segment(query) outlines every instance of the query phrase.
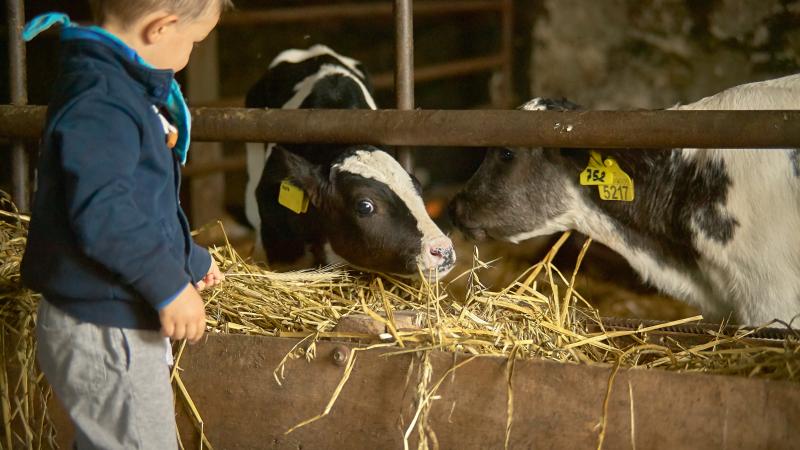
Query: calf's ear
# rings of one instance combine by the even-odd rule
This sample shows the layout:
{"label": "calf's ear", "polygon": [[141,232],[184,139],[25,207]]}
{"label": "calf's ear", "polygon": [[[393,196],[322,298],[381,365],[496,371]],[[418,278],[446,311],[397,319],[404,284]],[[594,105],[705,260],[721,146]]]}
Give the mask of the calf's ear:
{"label": "calf's ear", "polygon": [[295,185],[303,190],[307,194],[312,205],[319,208],[322,193],[327,183],[322,174],[322,169],[320,166],[313,164],[304,158],[294,153],[279,145],[275,145],[272,153],[271,158],[275,158],[279,165],[284,167],[286,171],[286,177]]}

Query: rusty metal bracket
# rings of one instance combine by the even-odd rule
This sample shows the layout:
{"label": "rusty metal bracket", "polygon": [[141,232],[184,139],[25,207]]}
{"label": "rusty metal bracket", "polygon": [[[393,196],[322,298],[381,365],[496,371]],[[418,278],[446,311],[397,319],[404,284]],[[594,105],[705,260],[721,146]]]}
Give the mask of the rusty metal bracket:
{"label": "rusty metal bracket", "polygon": [[[690,323],[686,324],[676,325],[657,329],[657,332],[663,334],[675,334],[694,335],[707,337],[722,336],[735,336],[739,334],[747,333],[747,340],[765,340],[780,343],[791,337],[800,340],[800,331],[790,328],[778,328],[774,327],[760,328],[747,327],[735,325],[724,325],[709,323]],[[634,319],[605,317],[601,319],[603,327],[608,330],[635,330],[666,323],[658,320]]]}

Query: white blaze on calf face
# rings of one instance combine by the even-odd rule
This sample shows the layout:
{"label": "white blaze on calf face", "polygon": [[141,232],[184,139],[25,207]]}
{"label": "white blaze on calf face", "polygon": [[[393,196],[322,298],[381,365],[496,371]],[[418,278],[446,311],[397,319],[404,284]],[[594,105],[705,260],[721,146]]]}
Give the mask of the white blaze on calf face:
{"label": "white blaze on calf face", "polygon": [[[417,260],[417,265],[425,271],[435,270],[439,268],[440,259],[430,254],[428,248],[430,243],[436,241],[442,241],[452,249],[452,244],[433,221],[428,214],[422,199],[409,175],[395,159],[383,151],[369,151],[359,150],[339,163],[332,166],[331,173],[332,180],[338,172],[347,172],[378,181],[386,185],[398,196],[408,209],[416,221],[418,230],[423,236],[420,245],[420,251]],[[441,276],[445,275],[452,268],[452,264],[444,270],[437,272]],[[451,263],[455,261],[454,252]]]}

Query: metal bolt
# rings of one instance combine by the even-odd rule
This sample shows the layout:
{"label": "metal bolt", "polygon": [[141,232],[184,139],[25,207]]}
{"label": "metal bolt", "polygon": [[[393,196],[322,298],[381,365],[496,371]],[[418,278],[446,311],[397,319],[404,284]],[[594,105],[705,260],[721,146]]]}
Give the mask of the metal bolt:
{"label": "metal bolt", "polygon": [[338,345],[340,346],[335,347],[331,354],[334,364],[340,366],[344,366],[348,359],[350,351],[348,347],[342,345]]}

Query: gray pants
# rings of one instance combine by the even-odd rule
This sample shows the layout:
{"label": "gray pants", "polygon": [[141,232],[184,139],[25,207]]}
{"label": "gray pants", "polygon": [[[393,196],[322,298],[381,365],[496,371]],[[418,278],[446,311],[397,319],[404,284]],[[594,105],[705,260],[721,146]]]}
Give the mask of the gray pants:
{"label": "gray pants", "polygon": [[39,365],[58,398],[69,414],[75,426],[75,446],[79,449],[177,449],[176,430],[172,391],[169,378],[168,343],[157,331],[125,329],[100,326],[78,320],[43,300],[39,307],[37,324],[38,356]]}

